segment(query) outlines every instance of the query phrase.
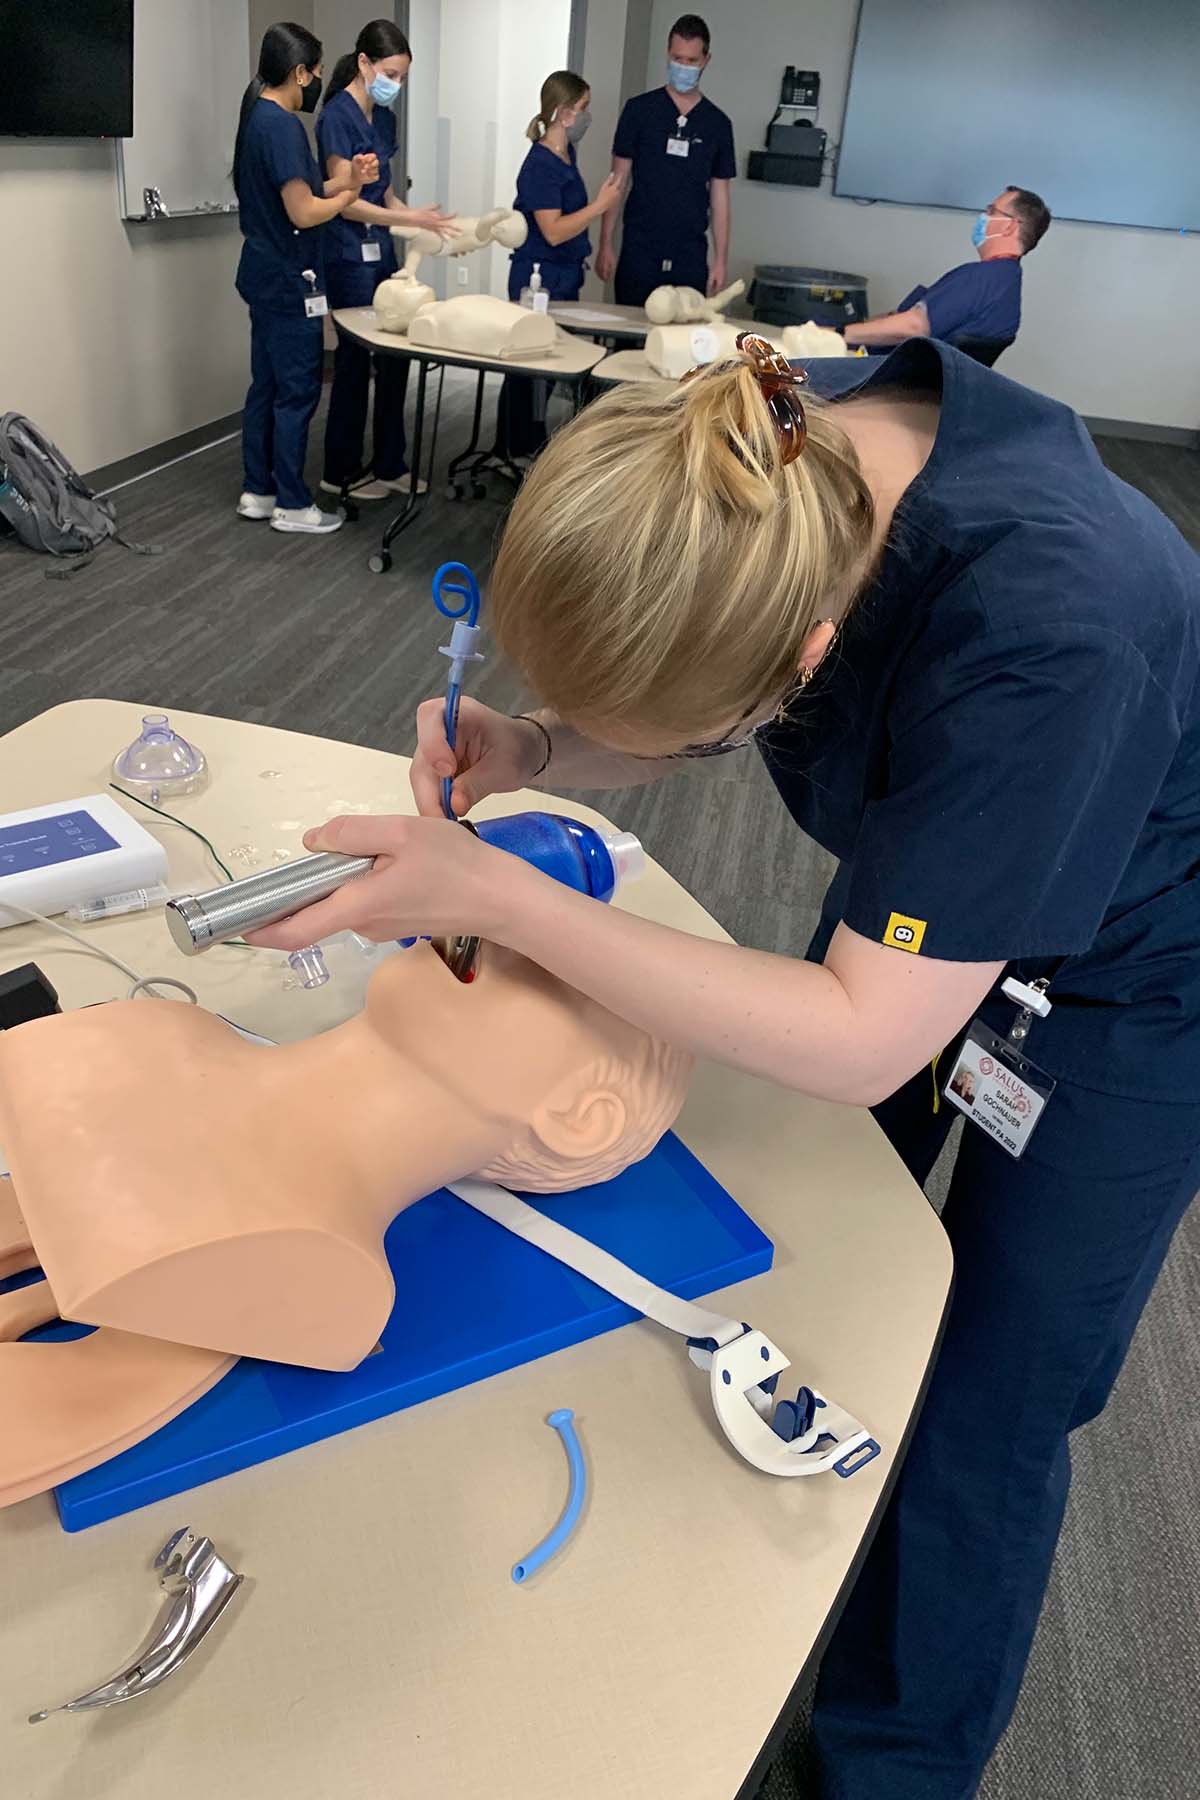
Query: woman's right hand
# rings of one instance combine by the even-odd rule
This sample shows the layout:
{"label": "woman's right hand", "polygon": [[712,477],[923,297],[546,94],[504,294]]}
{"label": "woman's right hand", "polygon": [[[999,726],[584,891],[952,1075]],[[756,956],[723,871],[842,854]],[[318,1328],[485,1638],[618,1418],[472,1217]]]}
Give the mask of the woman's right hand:
{"label": "woman's right hand", "polygon": [[426,208],[409,208],[407,217],[404,221],[406,225],[436,232],[443,240],[456,238],[462,234],[461,229],[455,222],[456,214],[444,212],[437,204]]}
{"label": "woman's right hand", "polygon": [[622,180],[618,175],[611,173],[604,179],[592,208],[597,216],[607,213],[620,199],[623,186]]}
{"label": "woman's right hand", "polygon": [[350,186],[357,197],[363,186],[379,180],[379,169],[378,160],[374,153],[361,153],[355,155],[350,161],[348,179]]}
{"label": "woman's right hand", "polygon": [[451,803],[456,817],[463,817],[476,802],[491,794],[514,791],[530,784],[544,760],[546,745],[541,731],[527,720],[512,719],[467,696],[461,700],[457,731],[457,757],[447,743],[444,724],[444,699],[432,699],[422,703],[417,712],[417,746],[409,775],[419,814],[430,817],[442,816],[442,779],[454,775]]}

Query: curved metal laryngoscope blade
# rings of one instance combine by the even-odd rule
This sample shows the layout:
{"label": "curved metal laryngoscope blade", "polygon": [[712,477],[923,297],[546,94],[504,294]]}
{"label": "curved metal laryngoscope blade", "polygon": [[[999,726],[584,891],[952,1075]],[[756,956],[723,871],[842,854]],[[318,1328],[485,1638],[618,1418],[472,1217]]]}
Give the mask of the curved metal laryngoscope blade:
{"label": "curved metal laryngoscope blade", "polygon": [[36,1724],[59,1712],[84,1712],[122,1703],[156,1687],[183,1665],[207,1634],[244,1579],[222,1559],[208,1537],[199,1537],[184,1527],[164,1545],[154,1563],[167,1601],[147,1639],[125,1668],[106,1681],[58,1707],[30,1715],[28,1723]]}

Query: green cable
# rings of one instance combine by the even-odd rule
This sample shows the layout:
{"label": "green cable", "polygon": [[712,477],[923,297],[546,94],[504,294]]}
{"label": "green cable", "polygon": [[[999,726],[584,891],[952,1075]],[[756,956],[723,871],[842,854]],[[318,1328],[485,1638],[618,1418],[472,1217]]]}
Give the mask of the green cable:
{"label": "green cable", "polygon": [[[231,871],[218,854],[209,839],[196,828],[163,809],[155,806],[140,797],[122,788],[115,783],[109,781],[108,786],[114,791],[142,806],[148,810],[178,825],[195,837],[206,847],[220,869],[231,883],[235,879]],[[254,951],[263,947],[250,945],[240,938],[225,940],[229,945]]]}
{"label": "green cable", "polygon": [[199,840],[209,851],[217,865],[230,882],[235,879],[232,872],[218,854],[209,839],[197,829],[170,813],[127,791],[113,782],[108,782],[109,788],[161,817],[178,825]]}

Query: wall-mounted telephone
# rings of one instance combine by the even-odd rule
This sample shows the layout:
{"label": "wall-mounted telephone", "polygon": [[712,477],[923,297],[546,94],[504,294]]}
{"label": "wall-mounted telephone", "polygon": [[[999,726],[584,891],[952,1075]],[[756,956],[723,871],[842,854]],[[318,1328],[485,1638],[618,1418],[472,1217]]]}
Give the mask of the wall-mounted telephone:
{"label": "wall-mounted telephone", "polygon": [[779,101],[767,129],[765,150],[751,152],[747,171],[750,179],[796,186],[817,187],[821,181],[826,151],[826,134],[816,126],[819,105],[820,75],[818,71],[800,70],[789,64],[782,75]]}
{"label": "wall-mounted telephone", "polygon": [[798,108],[815,112],[819,106],[820,72],[799,70],[788,64],[781,81],[780,108]]}

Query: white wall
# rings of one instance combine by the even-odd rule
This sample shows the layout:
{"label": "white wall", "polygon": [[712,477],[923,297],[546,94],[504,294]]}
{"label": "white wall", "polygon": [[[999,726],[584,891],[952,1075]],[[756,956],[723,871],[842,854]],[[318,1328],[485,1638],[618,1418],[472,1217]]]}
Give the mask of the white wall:
{"label": "white wall", "polygon": [[[410,39],[415,57],[409,88],[409,156],[413,204],[437,201],[462,215],[474,215],[498,205],[512,205],[517,171],[529,146],[523,132],[537,107],[541,83],[550,71],[565,66],[570,19],[570,0],[410,0]],[[447,267],[425,261],[421,277],[444,293],[507,292],[508,252],[494,250],[474,254]]]}
{"label": "white wall", "polygon": [[[867,276],[872,310],[886,311],[911,288],[972,257],[967,213],[859,202],[833,197],[828,180],[820,191],[776,187],[744,180],[747,151],[761,146],[787,63],[821,71],[820,124],[837,144],[849,69],[858,0],[799,0],[785,8],[778,0],[709,0],[702,10],[713,34],[713,56],[704,91],[732,117],[741,177],[734,185],[730,276],[750,276],[755,262],[798,263],[852,271]],[[1200,307],[1200,237],[1057,221],[1025,263],[1022,334],[1003,358],[1002,371],[1072,405],[1084,415],[1195,430],[1200,424],[1200,359],[1195,350]],[[680,10],[676,0],[654,0],[645,86],[662,85],[665,34]],[[996,169],[995,190],[1011,180],[1038,189],[1037,171],[1010,166]]]}
{"label": "white wall", "polygon": [[[241,238],[235,218],[181,219],[147,227],[120,220],[113,142],[107,142],[0,139],[0,239],[8,248],[3,271],[3,330],[0,334],[0,408],[26,411],[83,471],[97,469],[204,426],[240,409],[248,383],[249,335],[246,309],[233,288]],[[250,0],[247,76],[256,60],[262,31],[280,11],[274,0]],[[289,15],[310,24],[312,0],[292,0]]]}
{"label": "white wall", "polygon": [[[571,13],[571,0],[492,0],[498,16],[500,49],[497,73],[495,184],[492,205],[512,206],[517,173],[531,144],[524,134],[532,116],[537,112],[542,81],[552,72],[566,67]],[[507,295],[508,253],[492,253],[492,291],[502,296]]]}
{"label": "white wall", "polygon": [[[592,86],[591,110],[594,122],[580,149],[579,166],[590,196],[594,198],[611,164],[611,147],[622,104],[633,93],[643,90],[642,67],[650,7],[649,0],[589,0],[583,74]],[[589,273],[582,293],[585,298],[600,299],[605,291],[594,275]],[[591,229],[593,246],[599,248],[599,220]],[[639,53],[630,57],[631,48]]]}

